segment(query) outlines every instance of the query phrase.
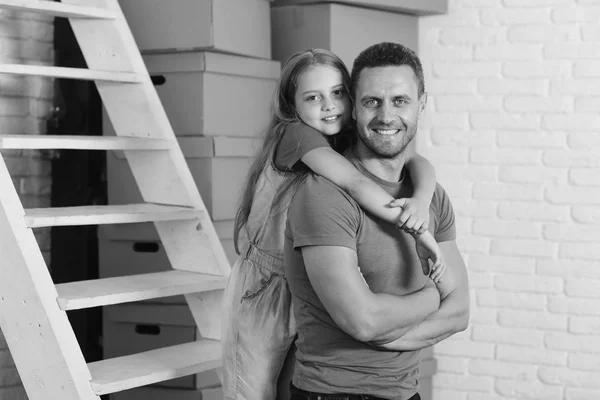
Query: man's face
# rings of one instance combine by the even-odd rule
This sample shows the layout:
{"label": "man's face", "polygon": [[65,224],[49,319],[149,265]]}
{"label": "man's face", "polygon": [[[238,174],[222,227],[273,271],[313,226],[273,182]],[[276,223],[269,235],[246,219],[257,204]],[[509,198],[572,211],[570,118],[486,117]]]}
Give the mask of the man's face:
{"label": "man's face", "polygon": [[360,78],[356,90],[356,99],[353,112],[353,116],[356,120],[358,136],[362,142],[374,155],[384,158],[395,158],[403,152],[416,134],[419,119],[425,105],[426,95],[419,97],[417,80],[411,67],[404,65],[402,66],[393,66],[366,68],[360,72]]}

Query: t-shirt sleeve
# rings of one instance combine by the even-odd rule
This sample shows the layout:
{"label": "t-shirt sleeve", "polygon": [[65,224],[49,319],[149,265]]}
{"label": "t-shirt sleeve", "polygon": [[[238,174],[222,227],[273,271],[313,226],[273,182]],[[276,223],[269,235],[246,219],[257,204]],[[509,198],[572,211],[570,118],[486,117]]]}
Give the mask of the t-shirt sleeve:
{"label": "t-shirt sleeve", "polygon": [[322,147],[330,147],[326,138],[318,131],[302,123],[293,123],[286,127],[282,138],[276,149],[274,159],[275,167],[282,171],[293,171],[307,169],[304,165],[299,165],[301,158],[311,150]]}
{"label": "t-shirt sleeve", "polygon": [[288,223],[286,233],[293,244],[294,249],[306,246],[342,246],[356,250],[357,238],[361,217],[359,206],[342,190],[322,177],[310,175],[295,194],[288,212]]}
{"label": "t-shirt sleeve", "polygon": [[455,214],[449,196],[439,183],[436,188],[433,201],[435,202],[435,213],[437,221],[434,237],[437,242],[441,242],[455,240],[456,238]]}

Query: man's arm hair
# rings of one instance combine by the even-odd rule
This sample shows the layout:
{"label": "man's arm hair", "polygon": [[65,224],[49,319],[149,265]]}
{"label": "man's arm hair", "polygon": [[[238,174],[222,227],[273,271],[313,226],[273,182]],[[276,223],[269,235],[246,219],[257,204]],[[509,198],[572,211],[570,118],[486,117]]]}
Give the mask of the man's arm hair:
{"label": "man's arm hair", "polygon": [[376,340],[370,343],[389,350],[405,351],[421,349],[435,344],[458,332],[465,330],[469,322],[470,303],[467,271],[463,260],[454,241],[439,243],[448,267],[447,271],[442,281],[438,286],[442,299],[439,309],[394,340],[386,343]]}
{"label": "man's arm hair", "polygon": [[357,340],[365,342],[377,340],[390,340],[401,336],[439,308],[439,292],[431,285],[409,295],[399,296],[383,293],[374,293],[370,291],[359,272],[356,250],[341,246],[304,246],[302,251],[307,273],[316,294],[332,318],[341,329]]}

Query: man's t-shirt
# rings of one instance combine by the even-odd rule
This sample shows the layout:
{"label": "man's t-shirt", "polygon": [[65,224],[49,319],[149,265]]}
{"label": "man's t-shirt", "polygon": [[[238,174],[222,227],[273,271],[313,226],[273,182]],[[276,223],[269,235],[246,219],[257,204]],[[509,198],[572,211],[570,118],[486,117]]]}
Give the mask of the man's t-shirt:
{"label": "man's t-shirt", "polygon": [[[361,270],[372,292],[385,292],[394,287],[408,294],[421,289],[428,278],[423,275],[413,239],[409,234],[399,231],[390,224],[379,220],[364,211],[348,194],[325,178],[310,174],[294,195],[288,213],[284,251],[286,277],[293,296],[294,311],[298,332],[294,385],[305,390],[327,393],[362,393],[395,400],[406,400],[418,391],[419,351],[398,352],[381,350],[356,340],[338,327],[317,296],[308,278],[301,251],[303,246],[343,246],[356,250]],[[438,242],[455,240],[454,214],[449,198],[441,186],[437,185],[430,209],[430,230]],[[412,196],[413,188],[406,172],[400,182],[386,182],[369,173],[350,151],[345,155],[362,173],[371,178],[395,198]]]}

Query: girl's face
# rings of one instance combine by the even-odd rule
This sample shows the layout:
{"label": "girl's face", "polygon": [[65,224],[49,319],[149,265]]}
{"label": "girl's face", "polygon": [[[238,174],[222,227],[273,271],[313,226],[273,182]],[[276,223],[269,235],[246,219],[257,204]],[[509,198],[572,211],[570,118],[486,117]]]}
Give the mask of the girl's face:
{"label": "girl's face", "polygon": [[335,68],[325,65],[314,65],[309,67],[299,75],[297,88],[294,99],[296,111],[302,121],[306,124],[326,135],[334,135],[340,132],[349,121],[351,116],[351,108],[349,96],[344,86],[341,72]]}

